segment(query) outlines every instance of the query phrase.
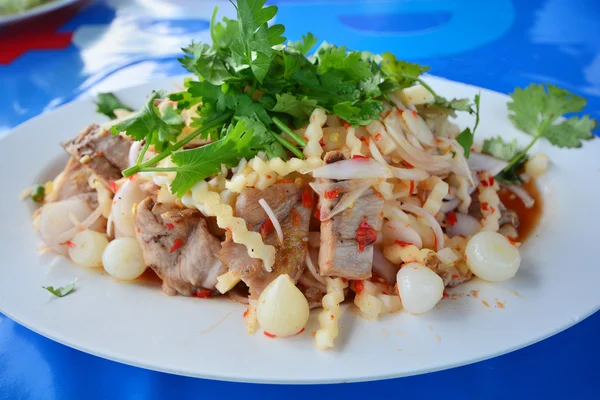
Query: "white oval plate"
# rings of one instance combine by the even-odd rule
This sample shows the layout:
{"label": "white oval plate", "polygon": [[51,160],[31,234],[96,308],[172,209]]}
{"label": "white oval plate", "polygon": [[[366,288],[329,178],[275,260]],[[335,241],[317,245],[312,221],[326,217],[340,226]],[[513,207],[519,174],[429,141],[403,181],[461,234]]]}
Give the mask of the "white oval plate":
{"label": "white oval plate", "polygon": [[11,23],[23,20],[50,12],[79,1],[80,0],[55,0],[48,3],[43,4],[26,10],[22,12],[5,15],[0,15],[0,26]]}
{"label": "white oval plate", "polygon": [[[474,280],[452,291],[457,297],[442,300],[438,309],[419,317],[403,312],[372,322],[358,317],[351,306],[345,306],[336,348],[327,352],[316,351],[311,333],[317,329],[316,312],[303,334],[287,339],[269,339],[262,334],[246,335],[242,315],[245,306],[226,300],[169,297],[148,283],[120,283],[105,275],[80,268],[57,256],[35,253],[40,240],[32,229],[30,218],[34,206],[18,200],[21,190],[35,182],[42,182],[58,172],[66,159],[58,142],[75,136],[87,123],[101,120],[91,98],[69,104],[26,122],[0,140],[0,163],[4,176],[0,200],[3,228],[0,232],[0,310],[12,319],[49,338],[89,353],[136,366],[178,374],[234,381],[296,383],[343,382],[389,378],[422,373],[462,365],[502,354],[536,342],[569,327],[597,310],[600,305],[600,270],[595,246],[591,242],[600,224],[600,214],[595,211],[600,190],[600,140],[589,141],[581,150],[559,150],[540,140],[537,150],[550,154],[553,166],[539,183],[545,201],[543,218],[537,230],[522,248],[523,261],[518,276],[497,285]],[[526,143],[528,137],[513,128],[507,117],[505,95],[437,78],[428,78],[429,83],[443,95],[450,97],[472,97],[481,90],[481,122],[477,134],[479,141],[485,136],[500,135]],[[173,89],[182,79],[172,79],[118,91],[124,102],[139,107],[152,89]],[[42,285],[64,285],[77,278],[76,291],[63,298],[55,298],[42,289]],[[459,121],[463,126],[472,125],[472,117],[465,116]],[[478,299],[469,294],[478,289]]]}

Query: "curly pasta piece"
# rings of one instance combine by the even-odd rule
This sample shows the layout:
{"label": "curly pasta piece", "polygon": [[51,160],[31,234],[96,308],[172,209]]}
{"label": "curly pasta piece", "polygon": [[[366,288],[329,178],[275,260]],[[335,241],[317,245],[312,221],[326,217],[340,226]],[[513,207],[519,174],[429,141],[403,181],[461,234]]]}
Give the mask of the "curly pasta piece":
{"label": "curly pasta piece", "polygon": [[333,348],[335,339],[338,335],[338,321],[341,315],[340,303],[344,302],[344,289],[349,285],[340,278],[331,279],[333,278],[326,277],[327,294],[323,297],[322,302],[323,311],[319,315],[318,319],[320,324],[320,329],[316,332],[315,337],[316,345],[319,350],[325,350]]}
{"label": "curly pasta piece", "polygon": [[316,108],[312,113],[310,117],[310,122],[305,131],[304,134],[307,140],[307,143],[303,151],[304,154],[307,159],[316,158],[321,159],[322,153],[323,151],[320,142],[323,137],[323,132],[322,128],[327,120],[327,116],[325,112],[322,108]]}
{"label": "curly pasta piece", "polygon": [[493,177],[483,176],[481,180],[481,184],[479,186],[479,193],[478,198],[481,205],[481,211],[483,216],[482,221],[482,231],[491,231],[496,232],[499,228],[499,220],[501,216],[500,210],[499,208],[500,200],[497,193],[497,185],[494,181]]}
{"label": "curly pasta piece", "polygon": [[347,130],[346,141],[346,145],[350,150],[350,156],[353,157],[357,155],[359,156],[363,156],[362,151],[362,143],[356,136],[356,129],[350,126]]}
{"label": "curly pasta piece", "polygon": [[222,203],[219,193],[215,192],[209,190],[208,185],[205,181],[201,181],[194,186],[191,191],[191,195],[187,195],[182,198],[183,204],[189,207],[195,207],[202,211],[206,216],[213,216],[217,218],[217,224],[220,228],[230,230],[234,242],[245,245],[250,257],[262,260],[266,271],[271,272],[275,256],[275,248],[269,245],[265,245],[262,240],[260,233],[248,231],[246,223],[242,218],[234,217],[233,209],[230,205]]}

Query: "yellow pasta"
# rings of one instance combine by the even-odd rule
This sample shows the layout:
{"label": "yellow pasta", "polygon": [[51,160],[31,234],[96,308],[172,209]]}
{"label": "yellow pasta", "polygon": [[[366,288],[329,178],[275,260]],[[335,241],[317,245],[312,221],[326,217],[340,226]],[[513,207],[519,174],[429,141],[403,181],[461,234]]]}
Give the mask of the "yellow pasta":
{"label": "yellow pasta", "polygon": [[333,347],[335,339],[338,335],[338,321],[341,315],[340,303],[344,301],[344,289],[349,285],[340,278],[331,279],[333,278],[326,277],[327,294],[323,297],[322,302],[323,311],[320,313],[318,318],[320,326],[315,335],[316,347],[321,350],[326,350]]}

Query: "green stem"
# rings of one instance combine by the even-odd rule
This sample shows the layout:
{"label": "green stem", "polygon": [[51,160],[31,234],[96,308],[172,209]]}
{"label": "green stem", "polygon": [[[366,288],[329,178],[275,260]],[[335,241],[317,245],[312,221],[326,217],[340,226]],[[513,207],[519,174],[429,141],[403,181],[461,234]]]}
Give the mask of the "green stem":
{"label": "green stem", "polygon": [[305,159],[303,153],[292,144],[279,135],[274,132],[270,131],[269,132],[277,141],[294,154],[297,158],[301,159]]}
{"label": "green stem", "polygon": [[272,117],[273,122],[284,132],[289,136],[297,143],[301,146],[304,147],[307,145],[306,141],[289,128],[289,127],[276,117]]}
{"label": "green stem", "polygon": [[533,145],[534,145],[541,135],[537,134],[527,147],[516,155],[503,170],[503,172],[507,172],[508,171],[518,163],[527,153]]}
{"label": "green stem", "polygon": [[143,159],[150,145],[150,143],[147,139],[137,159],[136,165],[142,163],[143,161]]}
{"label": "green stem", "polygon": [[417,82],[418,82],[426,89],[435,97],[437,97],[437,95],[435,91],[426,83],[420,78],[417,78]]}
{"label": "green stem", "polygon": [[123,177],[128,177],[142,171],[149,167],[151,167],[172,154],[174,152],[185,146],[188,143],[201,134],[209,131],[221,125],[232,116],[232,112],[227,112],[213,119],[182,140],[170,146],[162,152],[151,159],[147,161],[133,166],[122,171]]}
{"label": "green stem", "polygon": [[177,168],[175,167],[145,167],[143,170],[143,172],[177,172]]}

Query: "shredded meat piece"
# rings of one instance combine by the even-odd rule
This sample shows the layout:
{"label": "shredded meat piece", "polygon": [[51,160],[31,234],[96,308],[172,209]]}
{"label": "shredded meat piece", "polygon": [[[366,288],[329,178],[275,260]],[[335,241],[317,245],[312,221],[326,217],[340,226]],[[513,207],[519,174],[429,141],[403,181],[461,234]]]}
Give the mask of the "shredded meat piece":
{"label": "shredded meat piece", "polygon": [[63,148],[74,158],[87,167],[101,179],[104,183],[108,185],[110,181],[116,181],[122,177],[121,171],[128,167],[128,156],[132,141],[126,137],[121,135],[112,135],[110,132],[96,124],[92,124],[87,127],[73,139],[63,143]]}
{"label": "shredded meat piece", "polygon": [[[263,242],[276,248],[275,262],[271,273],[266,271],[261,260],[252,258],[248,255],[246,247],[240,244],[234,243],[229,232],[226,233],[226,239],[222,245],[222,249],[217,255],[230,269],[240,275],[243,281],[249,287],[251,298],[257,298],[265,287],[280,274],[288,274],[295,283],[305,269],[305,259],[307,251],[308,230],[312,209],[303,206],[301,196],[304,189],[293,184],[282,183],[271,186],[263,191],[252,188],[245,188],[236,201],[236,215],[242,218],[247,222],[248,229],[263,234]],[[261,229],[262,225],[271,223],[266,214],[257,201],[261,198],[265,199],[275,214],[282,228],[284,240],[283,245],[279,243],[277,236],[273,229]]]}
{"label": "shredded meat piece", "polygon": [[136,236],[141,247],[146,264],[153,269],[163,281],[163,291],[170,295],[179,294],[187,296],[196,295],[200,289],[214,289],[217,282],[216,278],[227,271],[226,267],[215,255],[221,248],[220,240],[211,235],[207,228],[207,223],[199,211],[190,209],[181,209],[172,204],[155,203],[152,198],[148,197],[138,205],[135,218]]}
{"label": "shredded meat piece", "polygon": [[444,283],[444,286],[449,287],[454,287],[462,283],[469,281],[472,277],[472,273],[469,269],[466,274],[461,273],[455,266],[450,266],[450,267],[443,265],[436,254],[432,252],[425,257],[424,264],[442,278]]}

